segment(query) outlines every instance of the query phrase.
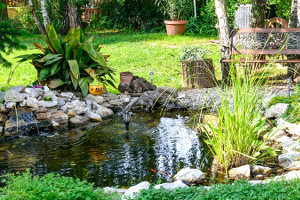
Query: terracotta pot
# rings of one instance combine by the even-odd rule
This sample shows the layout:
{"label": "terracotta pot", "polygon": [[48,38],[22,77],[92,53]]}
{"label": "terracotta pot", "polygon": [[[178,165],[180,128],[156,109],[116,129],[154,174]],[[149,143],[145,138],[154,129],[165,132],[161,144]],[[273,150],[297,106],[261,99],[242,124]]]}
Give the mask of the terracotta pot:
{"label": "terracotta pot", "polygon": [[186,29],[186,24],[189,22],[186,20],[175,21],[169,20],[165,20],[164,23],[166,24],[166,28],[168,36],[179,35],[183,35]]}
{"label": "terracotta pot", "polygon": [[103,85],[89,85],[89,92],[93,95],[100,95],[104,93],[105,91],[105,89]]}
{"label": "terracotta pot", "polygon": [[129,72],[120,72],[120,81],[122,86],[127,85],[129,86],[133,78],[133,73]]}

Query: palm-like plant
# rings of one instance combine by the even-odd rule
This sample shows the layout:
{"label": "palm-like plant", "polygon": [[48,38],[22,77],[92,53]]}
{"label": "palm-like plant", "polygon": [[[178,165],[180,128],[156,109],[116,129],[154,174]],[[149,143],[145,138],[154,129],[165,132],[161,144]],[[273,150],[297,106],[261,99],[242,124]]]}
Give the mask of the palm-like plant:
{"label": "palm-like plant", "polygon": [[193,7],[193,2],[189,0],[155,0],[155,2],[160,9],[161,9],[163,13],[169,15],[170,19],[173,21],[178,21],[184,19],[191,11]]}
{"label": "palm-like plant", "polygon": [[39,82],[43,81],[47,83],[49,88],[56,88],[71,84],[72,83],[74,90],[81,89],[83,95],[87,95],[88,91],[88,85],[95,79],[97,79],[105,85],[110,84],[115,88],[113,74],[114,76],[114,70],[107,65],[107,61],[108,55],[103,55],[100,51],[102,47],[98,44],[93,44],[93,37],[86,40],[83,31],[79,28],[74,28],[70,29],[67,35],[63,40],[59,39],[57,33],[52,25],[48,25],[47,30],[47,35],[43,37],[47,46],[45,47],[39,44],[33,43],[42,52],[37,54],[23,55],[16,58],[23,58],[18,62],[22,62],[27,60],[31,60],[31,64],[34,65],[38,72],[38,80]]}

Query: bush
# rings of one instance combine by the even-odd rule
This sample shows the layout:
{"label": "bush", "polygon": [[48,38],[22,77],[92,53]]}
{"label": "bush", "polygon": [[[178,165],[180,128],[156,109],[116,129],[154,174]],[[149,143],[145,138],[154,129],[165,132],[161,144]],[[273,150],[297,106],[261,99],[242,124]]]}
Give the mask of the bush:
{"label": "bush", "polygon": [[221,184],[212,186],[209,190],[201,186],[197,187],[182,188],[174,190],[159,189],[155,189],[143,190],[136,200],[176,200],[212,200],[217,199],[224,200],[222,199],[235,200],[245,199],[268,200],[282,199],[289,200],[293,200],[300,199],[300,180],[276,182],[271,182],[268,184],[257,184],[253,186],[246,181],[236,182],[232,185]]}
{"label": "bush", "polygon": [[119,199],[119,196],[116,194],[105,194],[102,189],[98,189],[94,190],[93,184],[82,181],[78,179],[74,179],[70,177],[66,177],[55,175],[51,173],[46,175],[42,177],[30,175],[30,173],[28,169],[24,174],[17,173],[17,175],[12,174],[8,174],[2,177],[3,181],[6,186],[0,189],[0,200],[17,200],[21,199],[40,200],[38,199],[49,200],[58,199],[64,200],[68,199],[73,200],[84,200],[88,199],[93,200],[102,199],[100,200],[109,199]]}

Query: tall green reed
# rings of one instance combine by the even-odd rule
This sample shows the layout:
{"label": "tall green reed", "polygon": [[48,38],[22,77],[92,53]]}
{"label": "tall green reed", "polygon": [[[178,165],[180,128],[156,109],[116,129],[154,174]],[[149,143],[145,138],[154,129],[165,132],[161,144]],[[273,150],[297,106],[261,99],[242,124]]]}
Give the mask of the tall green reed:
{"label": "tall green reed", "polygon": [[213,125],[209,124],[210,134],[206,133],[208,138],[206,141],[213,155],[217,160],[222,171],[227,173],[228,169],[234,167],[256,162],[268,154],[271,155],[275,154],[273,149],[267,146],[265,141],[260,140],[260,135],[267,130],[266,119],[260,116],[259,111],[262,104],[263,97],[262,88],[265,83],[263,72],[260,77],[258,76],[253,77],[251,70],[247,69],[247,67],[243,68],[238,73],[234,66],[232,66],[230,72],[230,86],[224,86],[223,89],[219,89],[219,94],[221,98],[221,106],[219,110],[219,123],[218,127],[213,127]]}

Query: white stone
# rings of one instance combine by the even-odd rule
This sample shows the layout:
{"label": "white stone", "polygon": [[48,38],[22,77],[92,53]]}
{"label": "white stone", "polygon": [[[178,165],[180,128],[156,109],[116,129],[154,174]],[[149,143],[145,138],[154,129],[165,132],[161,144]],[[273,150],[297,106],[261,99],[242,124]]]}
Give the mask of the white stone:
{"label": "white stone", "polygon": [[300,170],[300,161],[295,161],[291,163],[286,167],[283,169],[287,170],[291,170],[289,171],[294,170]]}
{"label": "white stone", "polygon": [[279,118],[286,112],[289,107],[289,104],[281,103],[277,103],[276,105],[272,105],[271,107],[267,109],[265,113],[265,117],[270,118]]}
{"label": "white stone", "polygon": [[300,177],[300,170],[293,170],[295,171],[291,171],[285,174],[280,176],[276,176],[274,179],[274,180],[279,181],[284,180],[288,180],[299,179]]}
{"label": "white stone", "polygon": [[245,165],[235,168],[230,169],[228,173],[230,178],[233,179],[249,179],[250,177],[250,165]]}
{"label": "white stone", "polygon": [[109,100],[108,103],[114,106],[121,106],[123,103],[124,102],[119,99],[111,99],[113,100]]}
{"label": "white stone", "polygon": [[43,100],[39,102],[41,107],[50,108],[55,106],[58,105],[58,102],[54,100],[52,101],[45,101]]}
{"label": "white stone", "polygon": [[282,152],[284,154],[297,151],[300,151],[300,142],[296,141],[292,142],[294,143],[290,143],[290,145],[284,146]]}
{"label": "white stone", "polygon": [[136,185],[129,188],[122,197],[122,199],[126,199],[128,197],[132,199],[139,194],[141,193],[139,192],[143,189],[148,189],[150,187],[150,183],[146,181],[144,181]]}
{"label": "white stone", "polygon": [[24,92],[25,88],[26,90],[26,85],[19,85],[21,86],[16,86],[9,89],[9,90],[20,93]]}
{"label": "white stone", "polygon": [[178,188],[185,188],[189,187],[180,180],[179,180],[177,181],[176,181],[172,183],[165,183],[154,186],[154,189],[160,189],[161,187],[163,188],[172,190]]}
{"label": "white stone", "polygon": [[90,111],[88,111],[85,113],[86,117],[88,117],[90,120],[95,121],[102,121],[102,120],[101,116]]}
{"label": "white stone", "polygon": [[13,102],[9,102],[5,104],[5,107],[8,109],[12,109],[15,105],[15,103]]}
{"label": "white stone", "polygon": [[275,139],[275,141],[284,145],[292,144],[294,142],[293,139],[289,138],[291,137],[286,136],[282,136],[282,137]]}
{"label": "white stone", "polygon": [[252,185],[261,184],[265,184],[265,182],[261,180],[251,180],[247,182],[250,183]]}
{"label": "white stone", "polygon": [[84,99],[97,103],[98,104],[102,104],[104,101],[104,97],[100,96],[95,96],[91,94],[88,94],[86,98]]}
{"label": "white stone", "polygon": [[64,124],[68,123],[68,119],[69,119],[67,115],[66,114],[62,112],[58,112],[58,113],[52,115],[52,120],[60,124]]}
{"label": "white stone", "polygon": [[80,125],[85,123],[86,121],[87,123],[88,118],[84,116],[82,116],[76,115],[76,116],[70,119],[70,123],[74,125]]}
{"label": "white stone", "polygon": [[28,94],[24,93],[20,93],[13,91],[7,91],[4,98],[5,102],[15,102],[13,103],[23,102],[25,99],[26,98],[28,97]]}
{"label": "white stone", "polygon": [[34,98],[37,98],[41,96],[43,96],[44,92],[41,88],[26,88],[25,91],[25,93],[30,94],[28,95]]}
{"label": "white stone", "polygon": [[253,165],[252,167],[251,165],[251,172],[255,175],[262,174],[266,175],[264,174],[269,174],[273,171],[272,170],[270,167],[266,167],[257,165]]}
{"label": "white stone", "polygon": [[27,105],[28,107],[32,107],[36,108],[40,107],[40,103],[36,98],[32,97],[28,97],[27,100]]}
{"label": "white stone", "polygon": [[131,96],[129,95],[120,95],[120,100],[125,103],[129,103],[131,100]]}
{"label": "white stone", "polygon": [[25,100],[18,105],[21,107],[25,107],[27,104],[27,100]]}
{"label": "white stone", "polygon": [[300,136],[300,125],[298,125],[294,123],[289,123],[285,130],[290,134],[294,136],[299,138]]}
{"label": "white stone", "polygon": [[49,91],[44,93],[43,98],[52,98],[53,103],[54,102],[58,102],[58,97],[56,96],[54,91]]}
{"label": "white stone", "polygon": [[277,128],[274,129],[270,132],[265,134],[264,137],[264,139],[275,140],[279,138],[287,135],[285,131]]}
{"label": "white stone", "polygon": [[68,100],[66,101],[69,101],[74,97],[76,96],[71,92],[63,92],[59,94],[60,96],[66,99]]}
{"label": "white stone", "polygon": [[172,180],[175,181],[182,180],[180,181],[185,181],[189,183],[198,183],[202,182],[205,178],[205,174],[201,171],[198,169],[192,169],[188,167],[183,169],[182,169],[174,176]]}
{"label": "white stone", "polygon": [[66,103],[64,99],[60,98],[58,98],[58,104],[57,105],[61,107],[65,105]]}
{"label": "white stone", "polygon": [[85,102],[77,100],[74,100],[74,101],[66,103],[66,108],[67,110],[71,109],[75,111],[77,115],[84,114],[88,109],[88,107],[87,107]]}
{"label": "white stone", "polygon": [[55,128],[59,126],[59,123],[58,123],[54,121],[52,121],[52,126]]}
{"label": "white stone", "polygon": [[103,106],[101,106],[97,109],[96,114],[97,114],[101,116],[102,118],[112,116],[114,113],[112,110]]}

